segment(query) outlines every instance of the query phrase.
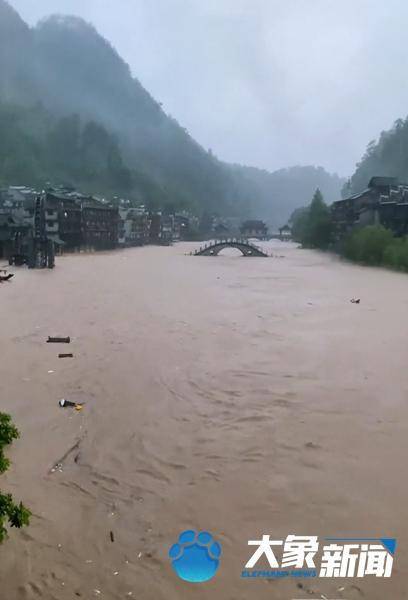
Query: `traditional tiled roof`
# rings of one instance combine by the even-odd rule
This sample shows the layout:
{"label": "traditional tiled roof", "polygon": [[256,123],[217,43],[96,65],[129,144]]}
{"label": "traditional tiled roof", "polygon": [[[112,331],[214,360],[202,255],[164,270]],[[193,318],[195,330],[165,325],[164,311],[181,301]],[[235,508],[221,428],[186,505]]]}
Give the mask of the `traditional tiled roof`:
{"label": "traditional tiled roof", "polygon": [[245,229],[262,229],[267,228],[266,224],[263,221],[259,220],[247,220],[242,224],[242,228]]}
{"label": "traditional tiled roof", "polygon": [[399,182],[398,183],[398,178],[394,177],[380,176],[375,176],[370,179],[368,186],[369,188],[376,187],[397,186]]}

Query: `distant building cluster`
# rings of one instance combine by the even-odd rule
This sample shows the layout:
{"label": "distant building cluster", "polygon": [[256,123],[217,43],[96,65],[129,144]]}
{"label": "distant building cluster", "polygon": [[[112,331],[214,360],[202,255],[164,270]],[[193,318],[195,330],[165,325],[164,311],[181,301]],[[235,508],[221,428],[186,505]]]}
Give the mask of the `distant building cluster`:
{"label": "distant building cluster", "polygon": [[151,243],[167,245],[175,241],[188,238],[191,228],[198,226],[193,216],[186,213],[168,215],[161,212],[149,212],[144,206],[130,207],[128,201],[119,199],[116,206],[105,201],[79,192],[72,188],[63,187],[49,188],[40,194],[36,191],[23,186],[11,186],[0,191],[0,258],[6,258],[12,263],[16,254],[20,263],[27,262],[33,240],[36,236],[53,243],[57,253],[65,250],[94,249],[107,249],[123,246],[139,246]]}
{"label": "distant building cluster", "polygon": [[[31,267],[54,266],[54,255],[68,251],[110,249],[118,247],[141,246],[148,244],[169,245],[176,241],[211,238],[218,239],[237,237],[268,239],[268,228],[263,220],[248,220],[242,223],[238,217],[222,217],[206,214],[199,219],[188,212],[170,213],[163,211],[150,211],[144,206],[132,206],[129,200],[116,198],[111,202],[84,194],[71,187],[49,187],[42,192],[23,186],[10,186],[0,190],[0,258],[8,260],[10,264],[27,264]],[[280,231],[281,240],[289,233]]]}
{"label": "distant building cluster", "polygon": [[247,220],[241,225],[240,230],[241,234],[246,237],[251,237],[263,240],[268,238],[268,228],[266,224],[262,221],[258,220]]}
{"label": "distant building cluster", "polygon": [[332,208],[332,216],[335,226],[335,235],[338,240],[344,237],[356,226],[381,225],[393,231],[396,236],[408,235],[408,185],[400,183],[395,177],[371,177],[367,188],[360,193],[333,203]]}

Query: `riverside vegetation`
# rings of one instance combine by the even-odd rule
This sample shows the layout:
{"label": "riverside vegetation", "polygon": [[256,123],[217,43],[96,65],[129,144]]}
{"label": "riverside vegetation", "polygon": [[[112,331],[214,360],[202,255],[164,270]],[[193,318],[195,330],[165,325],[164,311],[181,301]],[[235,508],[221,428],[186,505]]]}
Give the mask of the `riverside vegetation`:
{"label": "riverside vegetation", "polygon": [[[399,270],[408,271],[408,237],[395,237],[391,231],[380,225],[371,225],[356,229],[342,241],[338,250],[345,258],[363,264],[374,266],[384,266]],[[293,213],[291,218],[292,232],[294,240],[301,243],[302,247],[326,250],[333,246],[333,240],[334,224],[331,217],[330,209],[325,203],[321,191],[317,189],[309,206],[304,208],[298,209]]]}
{"label": "riverside vegetation", "polygon": [[404,271],[408,271],[408,240],[406,237],[396,238],[391,231],[380,225],[374,225],[355,230],[345,241],[343,251],[346,258],[364,264],[370,265],[385,266]]}
{"label": "riverside vegetation", "polygon": [[[12,527],[20,528],[29,524],[31,512],[20,502],[18,505],[14,500],[11,494],[5,494],[0,491],[0,543],[2,543],[8,536],[6,525],[8,524]],[[12,421],[10,415],[4,413],[0,413],[0,474],[3,474],[10,467],[10,460],[4,455],[4,449],[19,437],[19,432]]]}

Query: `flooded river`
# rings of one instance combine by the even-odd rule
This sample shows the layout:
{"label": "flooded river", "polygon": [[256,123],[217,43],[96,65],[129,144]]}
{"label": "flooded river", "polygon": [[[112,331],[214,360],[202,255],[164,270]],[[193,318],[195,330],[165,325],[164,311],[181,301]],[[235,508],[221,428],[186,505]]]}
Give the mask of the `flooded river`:
{"label": "flooded river", "polygon": [[[13,532],[0,551],[0,600],[95,598],[151,600],[291,600],[295,598],[407,599],[408,524],[405,517],[408,503],[406,468],[408,429],[408,275],[350,265],[329,256],[276,242],[263,245],[275,253],[273,258],[243,258],[230,251],[218,257],[186,256],[195,244],[178,244],[171,248],[149,247],[106,253],[59,257],[55,271],[16,270],[14,281],[0,286],[1,328],[0,409],[11,413],[22,434],[9,453],[14,464],[0,484],[33,510],[31,527]],[[289,534],[329,537],[398,537],[392,578],[332,579],[288,580],[243,579],[240,574],[254,550],[247,543],[264,534],[281,541]],[[166,553],[184,529],[209,530],[221,544],[223,553],[218,574],[206,584],[183,583],[172,570]],[[72,336],[70,347],[44,343],[48,335]],[[61,398],[86,404],[80,413],[57,405]],[[74,359],[58,359],[58,352],[74,352]],[[360,304],[350,303],[352,297],[362,298]]]}

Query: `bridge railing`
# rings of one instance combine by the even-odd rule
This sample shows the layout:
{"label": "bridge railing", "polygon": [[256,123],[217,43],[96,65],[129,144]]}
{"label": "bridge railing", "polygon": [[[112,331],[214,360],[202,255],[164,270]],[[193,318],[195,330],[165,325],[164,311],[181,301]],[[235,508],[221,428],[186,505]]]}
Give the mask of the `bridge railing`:
{"label": "bridge railing", "polygon": [[[221,245],[241,245],[247,248],[255,250],[265,256],[269,256],[266,250],[260,247],[244,238],[226,238],[224,239],[216,239],[212,240],[208,243],[206,243],[197,250],[197,248],[193,254],[196,255],[203,253],[206,251]],[[247,255],[251,254],[249,251]]]}

